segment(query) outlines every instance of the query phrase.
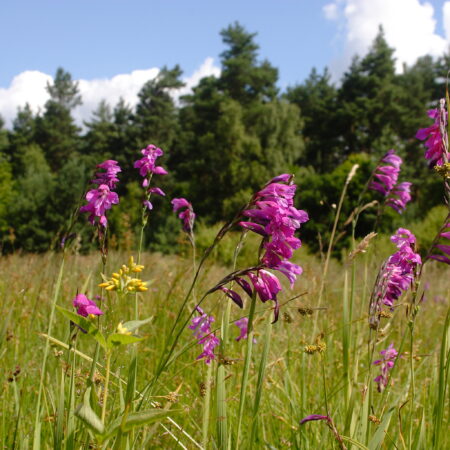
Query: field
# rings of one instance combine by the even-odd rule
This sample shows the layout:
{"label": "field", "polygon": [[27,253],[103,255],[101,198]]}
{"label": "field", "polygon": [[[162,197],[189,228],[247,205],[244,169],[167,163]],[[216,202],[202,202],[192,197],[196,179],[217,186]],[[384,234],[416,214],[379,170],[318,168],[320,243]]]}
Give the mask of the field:
{"label": "field", "polygon": [[[105,353],[100,351],[93,379],[90,402],[92,409],[99,417],[107,384],[109,389],[106,423],[110,423],[125,410],[129,398],[133,408],[152,412],[134,423],[103,443],[94,420],[74,411],[83,401],[96,347],[96,341],[73,326],[57,309],[50,330],[51,340],[47,336],[55,292],[57,305],[71,310],[71,301],[77,292],[85,292],[90,299],[100,292],[102,261],[99,254],[84,256],[66,252],[59,293],[56,286],[63,253],[5,256],[0,261],[1,326],[0,331],[1,390],[0,441],[2,448],[31,448],[36,424],[36,405],[41,383],[40,448],[114,448],[245,448],[446,448],[450,446],[448,434],[449,410],[448,374],[449,328],[447,314],[450,289],[446,265],[428,262],[421,277],[425,295],[419,306],[411,341],[410,293],[401,297],[390,317],[383,318],[376,332],[368,327],[369,299],[382,259],[394,249],[384,241],[380,250],[376,237],[367,252],[358,254],[352,264],[331,261],[321,295],[324,261],[302,249],[296,253],[296,261],[305,269],[292,291],[286,283],[280,295],[280,319],[273,325],[273,309],[270,304],[257,302],[254,318],[254,337],[242,410],[242,425],[238,427],[240,403],[248,340],[235,341],[240,332],[232,322],[249,314],[249,299],[242,311],[220,291],[209,295],[202,304],[202,308],[217,319],[211,326],[221,338],[221,345],[215,360],[208,365],[196,358],[201,348],[190,329],[183,329],[174,351],[174,357],[153,383],[161,357],[167,350],[167,340],[194,275],[191,255],[177,256],[143,253],[141,280],[149,280],[148,291],[138,294],[139,318],[153,318],[139,329],[139,335],[146,339],[136,344],[115,346],[110,362],[111,372],[107,381]],[[200,272],[199,281],[181,317],[186,320],[197,299],[233,269],[222,264],[211,255]],[[134,318],[134,294],[119,298],[113,291],[101,304],[107,318],[101,326],[112,331],[118,323]],[[380,370],[372,361],[393,342],[399,353],[386,390],[379,394],[373,380]],[[111,252],[107,258],[105,274],[110,274],[128,261],[129,253]],[[127,386],[133,378],[129,363],[137,355],[136,395],[128,397]],[[300,424],[301,419],[314,414],[331,418]],[[237,257],[237,268],[246,267],[244,257]],[[41,381],[43,359],[48,349],[46,369]],[[237,245],[238,234],[228,241]]]}

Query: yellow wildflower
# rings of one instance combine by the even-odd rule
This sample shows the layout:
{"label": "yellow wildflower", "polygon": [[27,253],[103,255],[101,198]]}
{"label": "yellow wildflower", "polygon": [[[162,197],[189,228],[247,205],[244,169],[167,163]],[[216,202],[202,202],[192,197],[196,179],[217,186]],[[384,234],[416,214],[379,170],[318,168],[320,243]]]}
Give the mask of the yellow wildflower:
{"label": "yellow wildflower", "polygon": [[122,322],[120,322],[117,327],[117,333],[124,335],[130,335],[133,333],[127,329],[127,328],[123,326]]}

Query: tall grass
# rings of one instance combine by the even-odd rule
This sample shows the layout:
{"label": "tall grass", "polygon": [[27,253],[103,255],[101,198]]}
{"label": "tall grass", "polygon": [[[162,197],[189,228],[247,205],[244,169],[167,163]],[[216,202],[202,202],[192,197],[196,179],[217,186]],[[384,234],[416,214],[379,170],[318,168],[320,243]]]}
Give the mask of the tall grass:
{"label": "tall grass", "polygon": [[[253,324],[256,341],[236,342],[237,328],[231,323],[243,314],[215,293],[208,300],[208,312],[229,321],[225,354],[208,368],[195,359],[200,350],[187,329],[182,335],[179,356],[158,381],[150,401],[162,408],[159,418],[138,427],[144,418],[135,417],[134,435],[122,435],[118,448],[162,448],[262,447],[269,445],[279,448],[332,448],[337,442],[324,423],[311,422],[301,426],[298,421],[310,414],[330,414],[347,447],[364,448],[447,448],[450,444],[447,430],[449,423],[449,321],[447,317],[449,286],[445,267],[431,262],[424,270],[423,281],[430,284],[415,325],[413,353],[416,390],[414,405],[405,404],[410,398],[410,355],[406,353],[397,361],[389,389],[381,395],[373,387],[375,372],[366,361],[372,360],[367,323],[367,301],[362,283],[356,283],[354,317],[348,325],[341,301],[349,295],[343,266],[331,261],[329,272],[329,283],[323,300],[324,310],[314,310],[322,273],[319,260],[303,254],[304,275],[292,293],[287,288],[280,302],[307,291],[305,295],[282,306],[282,319],[267,329],[272,310],[261,303],[255,305]],[[2,409],[0,423],[0,444],[5,448],[26,448],[32,443],[44,350],[48,344],[47,370],[42,387],[40,448],[80,448],[93,440],[93,434],[73,412],[83,401],[85,380],[88,376],[95,343],[79,335],[75,341],[68,340],[68,322],[61,316],[56,316],[50,340],[41,333],[48,328],[59,268],[57,255],[16,255],[0,259],[1,332]],[[141,297],[142,316],[153,316],[152,322],[140,330],[147,338],[138,344],[139,368],[134,392],[127,390],[127,381],[133,380],[133,371],[126,373],[133,353],[132,348],[124,348],[113,356],[110,376],[108,409],[113,410],[139,400],[141,390],[153,376],[164,342],[161,336],[169,331],[190,284],[190,259],[143,253],[141,259],[146,268],[142,279],[153,279],[150,291]],[[87,291],[95,293],[96,285],[89,274],[99,271],[99,257],[67,254],[58,305],[68,306],[74,292],[87,282]],[[392,319],[383,319],[374,347],[376,353],[391,342],[399,343],[408,330],[404,301],[395,311]],[[380,262],[373,249],[357,258],[355,266],[357,281],[367,275],[369,285],[373,283]],[[211,280],[220,280],[230,269],[208,261],[197,287],[198,292],[210,289]],[[104,390],[107,360],[101,355],[96,366],[94,381],[97,403]],[[115,303],[108,313],[117,321],[134,314],[134,301]],[[305,354],[305,347],[310,345],[314,321],[326,347],[324,353]],[[107,273],[127,260],[128,254],[110,253],[106,269]],[[343,341],[349,355],[346,369],[343,364]],[[241,413],[239,406],[243,383],[246,387]],[[251,357],[247,357],[246,345],[252,346]],[[324,382],[327,393],[327,406],[324,402]],[[347,328],[351,330],[350,341],[346,341]],[[178,389],[178,396],[169,395]],[[239,442],[237,431],[240,420]],[[101,411],[100,403],[94,409]]]}

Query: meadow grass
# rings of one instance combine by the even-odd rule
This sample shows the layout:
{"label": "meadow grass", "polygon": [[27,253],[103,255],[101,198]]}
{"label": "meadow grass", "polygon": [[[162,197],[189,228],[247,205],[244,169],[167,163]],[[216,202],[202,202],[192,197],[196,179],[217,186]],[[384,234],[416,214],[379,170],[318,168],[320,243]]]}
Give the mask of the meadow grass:
{"label": "meadow grass", "polygon": [[[109,385],[106,421],[113,418],[113,411],[125,410],[129,399],[133,410],[161,411],[160,415],[138,423],[132,431],[115,436],[114,448],[340,448],[450,448],[448,379],[450,338],[447,313],[450,286],[446,267],[433,262],[425,266],[422,281],[425,295],[415,320],[413,345],[410,349],[407,309],[410,294],[403,295],[390,318],[383,318],[378,332],[370,331],[367,318],[369,297],[385,251],[372,242],[369,251],[356,257],[352,284],[352,267],[331,259],[327,279],[322,287],[323,262],[303,251],[297,255],[304,271],[292,291],[287,287],[280,294],[280,320],[274,325],[271,305],[256,302],[254,313],[254,341],[235,342],[240,330],[231,322],[249,314],[250,299],[242,311],[221,293],[210,294],[201,307],[216,318],[213,328],[223,339],[218,356],[209,366],[195,359],[202,350],[188,328],[183,331],[166,368],[155,380],[155,373],[180,307],[194,275],[190,256],[182,257],[143,253],[140,262],[146,267],[140,277],[150,281],[148,291],[138,294],[139,318],[153,318],[138,330],[145,340],[112,353],[108,376],[104,354],[99,355],[89,395],[100,415],[105,384]],[[2,382],[0,425],[0,444],[2,448],[31,448],[35,431],[36,409],[45,345],[50,344],[42,388],[42,414],[39,418],[40,448],[112,448],[112,441],[101,444],[73,412],[82,404],[95,350],[95,342],[73,328],[64,316],[56,312],[50,338],[46,337],[54,292],[62,257],[61,252],[42,255],[8,255],[0,259],[0,324],[0,371]],[[102,263],[99,254],[83,256],[67,252],[57,305],[70,309],[72,299],[78,291],[93,296],[98,293]],[[373,381],[379,370],[372,363],[392,341],[401,354],[394,367],[388,389],[379,394]],[[100,304],[107,313],[109,328],[135,317],[134,295],[120,300],[112,293]],[[230,268],[208,259],[201,272],[196,287],[196,296],[208,290],[230,272]],[[110,274],[128,260],[129,253],[112,252],[108,255],[105,273]],[[301,419],[312,414],[328,415],[340,437],[341,443],[324,421],[299,424]],[[130,393],[130,365],[134,354],[138,354],[135,391]],[[196,302],[190,297],[183,318],[187,319]],[[238,256],[236,268],[246,267]],[[321,294],[321,309],[316,309]]]}

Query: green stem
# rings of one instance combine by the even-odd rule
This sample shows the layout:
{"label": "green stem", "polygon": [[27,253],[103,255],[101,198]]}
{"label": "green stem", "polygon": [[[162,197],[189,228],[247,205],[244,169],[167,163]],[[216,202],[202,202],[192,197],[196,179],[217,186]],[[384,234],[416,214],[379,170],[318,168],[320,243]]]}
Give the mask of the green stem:
{"label": "green stem", "polygon": [[[41,425],[40,421],[42,396],[48,356],[50,345],[50,341],[46,339],[46,344],[45,346],[41,369],[41,373],[37,400],[36,404],[34,430],[33,450],[39,450],[40,448]],[[54,292],[47,331],[47,335],[51,336],[53,325],[55,311],[61,285],[64,268],[65,258],[65,251],[63,251],[62,259],[60,268]]]}
{"label": "green stem", "polygon": [[213,364],[209,364],[207,368],[207,373],[205,385],[206,393],[205,391],[204,404],[203,416],[202,425],[202,446],[205,450],[207,448],[208,440],[209,419],[210,415],[211,388],[211,384],[212,368]]}
{"label": "green stem", "polygon": [[103,424],[105,423],[106,412],[109,389],[110,369],[111,354],[111,350],[108,350],[106,354],[106,373],[103,400],[101,419]]}
{"label": "green stem", "polygon": [[[349,184],[354,174],[358,167],[358,165],[354,165],[348,175],[341,193],[335,217],[328,247],[322,275],[321,282],[319,290],[317,307],[320,308],[324,291],[331,255],[334,243],[334,240],[341,211],[343,203],[347,190]],[[313,337],[315,336],[317,327],[317,319],[318,315],[316,315],[314,320],[313,331]]]}
{"label": "green stem", "polygon": [[254,335],[253,324],[254,316],[256,304],[256,290],[252,296],[249,315],[248,322],[248,327],[247,340],[246,353],[243,373],[241,386],[238,419],[238,423],[236,443],[236,449],[241,448],[239,447],[240,441],[240,437],[243,414],[245,403],[245,394],[247,386],[250,366],[253,342],[253,333]]}
{"label": "green stem", "polygon": [[413,353],[414,337],[414,317],[413,320],[409,325],[410,331],[410,363],[411,385],[410,413],[409,439],[409,449],[412,445],[413,428],[414,422],[413,418],[414,418],[415,391],[415,386],[414,363]]}

